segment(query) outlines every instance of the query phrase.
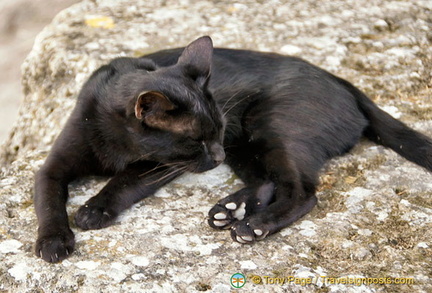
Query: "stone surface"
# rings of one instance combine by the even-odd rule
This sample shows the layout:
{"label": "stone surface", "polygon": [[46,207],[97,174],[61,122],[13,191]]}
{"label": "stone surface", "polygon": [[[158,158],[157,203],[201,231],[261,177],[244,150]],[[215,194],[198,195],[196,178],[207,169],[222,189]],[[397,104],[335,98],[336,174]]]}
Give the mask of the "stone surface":
{"label": "stone surface", "polygon": [[[369,1],[367,5],[357,1],[297,1],[169,1],[144,0],[132,1],[88,0],[65,10],[40,34],[32,51],[23,65],[25,97],[19,120],[2,150],[2,165],[0,184],[0,290],[15,292],[51,291],[60,292],[193,292],[200,291],[227,292],[231,291],[230,278],[237,271],[248,277],[244,289],[250,292],[431,292],[432,228],[431,174],[408,162],[391,151],[364,142],[348,155],[330,162],[323,172],[318,205],[311,213],[290,227],[254,245],[242,245],[232,242],[227,231],[214,231],[206,223],[207,210],[219,199],[242,186],[224,165],[204,175],[186,175],[123,214],[113,227],[96,231],[82,231],[73,226],[77,242],[75,254],[60,264],[51,265],[33,256],[33,244],[36,234],[36,220],[32,203],[33,176],[44,160],[51,144],[72,110],[80,87],[94,69],[116,56],[137,56],[166,47],[182,46],[203,34],[211,35],[216,46],[246,48],[295,54],[350,80],[366,92],[382,107],[422,132],[432,135],[431,69],[432,65],[432,26],[430,1]],[[69,215],[107,182],[102,178],[87,178],[70,185]],[[412,282],[414,284],[387,284],[387,282]]]}
{"label": "stone surface", "polygon": [[21,75],[20,67],[23,61],[30,51],[33,45],[35,36],[47,25],[58,12],[74,3],[78,2],[78,0],[15,0],[13,1],[0,1],[0,108],[0,115],[1,119],[0,130],[0,142],[3,142],[17,117],[19,105],[22,98],[21,89],[21,83],[20,79]]}

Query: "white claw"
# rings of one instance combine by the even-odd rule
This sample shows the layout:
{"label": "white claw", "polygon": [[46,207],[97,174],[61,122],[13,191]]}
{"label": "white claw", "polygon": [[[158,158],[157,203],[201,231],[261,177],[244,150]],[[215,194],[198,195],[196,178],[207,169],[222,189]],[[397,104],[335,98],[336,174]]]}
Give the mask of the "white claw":
{"label": "white claw", "polygon": [[254,232],[257,236],[261,236],[263,233],[263,231],[258,229],[255,229]]}
{"label": "white claw", "polygon": [[229,222],[227,221],[213,221],[214,225],[218,227],[220,227],[224,226]]}
{"label": "white claw", "polygon": [[224,206],[228,209],[231,210],[235,210],[237,209],[237,205],[233,202],[229,202],[231,203],[228,203]]}
{"label": "white claw", "polygon": [[242,244],[246,243],[248,243],[239,236],[236,236],[236,240],[240,243],[244,243]]}
{"label": "white claw", "polygon": [[[265,238],[268,235],[269,231],[266,231],[265,233],[261,230],[256,229],[255,231],[254,229],[254,233],[259,237],[255,238],[258,240],[261,240]],[[260,235],[257,233],[261,233],[261,235]]]}
{"label": "white claw", "polygon": [[252,242],[253,240],[254,239],[250,236],[241,236],[242,239],[248,242]]}
{"label": "white claw", "polygon": [[214,218],[217,220],[221,220],[226,219],[226,214],[225,214],[221,212],[222,213],[218,213],[214,215]]}
{"label": "white claw", "polygon": [[234,211],[233,215],[235,218],[239,220],[243,220],[246,212],[245,208],[246,206],[245,202],[241,203],[239,208]]}

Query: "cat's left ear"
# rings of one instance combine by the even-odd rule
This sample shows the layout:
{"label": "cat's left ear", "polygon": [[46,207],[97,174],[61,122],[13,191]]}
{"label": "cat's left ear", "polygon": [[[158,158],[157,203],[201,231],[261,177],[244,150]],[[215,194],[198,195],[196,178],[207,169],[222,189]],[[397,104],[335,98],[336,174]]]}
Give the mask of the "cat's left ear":
{"label": "cat's left ear", "polygon": [[157,91],[147,91],[140,93],[136,101],[134,111],[135,109],[135,114],[136,118],[140,119],[147,118],[150,116],[154,118],[160,118],[164,116],[166,112],[175,108],[174,104],[162,93]]}
{"label": "cat's left ear", "polygon": [[213,44],[211,38],[207,36],[203,36],[194,41],[187,46],[182,53],[178,60],[178,65],[182,66],[186,74],[192,78],[197,82],[199,86],[203,86],[206,82],[210,75],[212,59],[213,55]]}

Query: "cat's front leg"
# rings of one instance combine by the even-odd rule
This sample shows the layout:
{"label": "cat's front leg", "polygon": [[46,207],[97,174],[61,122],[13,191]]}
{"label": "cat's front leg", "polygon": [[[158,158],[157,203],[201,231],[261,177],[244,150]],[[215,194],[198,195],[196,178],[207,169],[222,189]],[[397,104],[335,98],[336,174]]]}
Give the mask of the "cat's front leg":
{"label": "cat's front leg", "polygon": [[38,236],[35,247],[35,254],[48,262],[58,262],[66,258],[74,249],[74,235],[69,226],[68,217],[66,210],[66,203],[68,195],[67,186],[67,182],[59,170],[54,165],[50,166],[49,164],[38,172],[36,178],[34,203],[39,225],[38,232]]}
{"label": "cat's front leg", "polygon": [[119,214],[134,204],[147,197],[152,195],[161,187],[174,179],[183,173],[181,169],[170,168],[147,162],[142,162],[130,166],[123,171],[115,175],[97,195],[89,199],[84,205],[80,207],[75,216],[75,224],[84,230],[105,228],[113,224]]}

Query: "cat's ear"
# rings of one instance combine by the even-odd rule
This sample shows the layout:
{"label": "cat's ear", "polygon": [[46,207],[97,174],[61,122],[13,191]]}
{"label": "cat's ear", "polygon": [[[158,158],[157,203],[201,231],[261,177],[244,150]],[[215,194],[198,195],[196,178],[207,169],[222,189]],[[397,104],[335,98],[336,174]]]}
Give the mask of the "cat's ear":
{"label": "cat's ear", "polygon": [[174,104],[162,93],[157,91],[146,91],[139,94],[136,100],[135,107],[135,114],[136,118],[141,119],[151,116],[153,120],[154,119],[160,118],[164,116],[166,112],[175,108]]}
{"label": "cat's ear", "polygon": [[213,44],[211,38],[207,36],[203,36],[194,41],[187,46],[182,53],[178,60],[178,65],[182,66],[186,74],[192,78],[201,86],[205,84],[210,75],[212,59],[213,55]]}

